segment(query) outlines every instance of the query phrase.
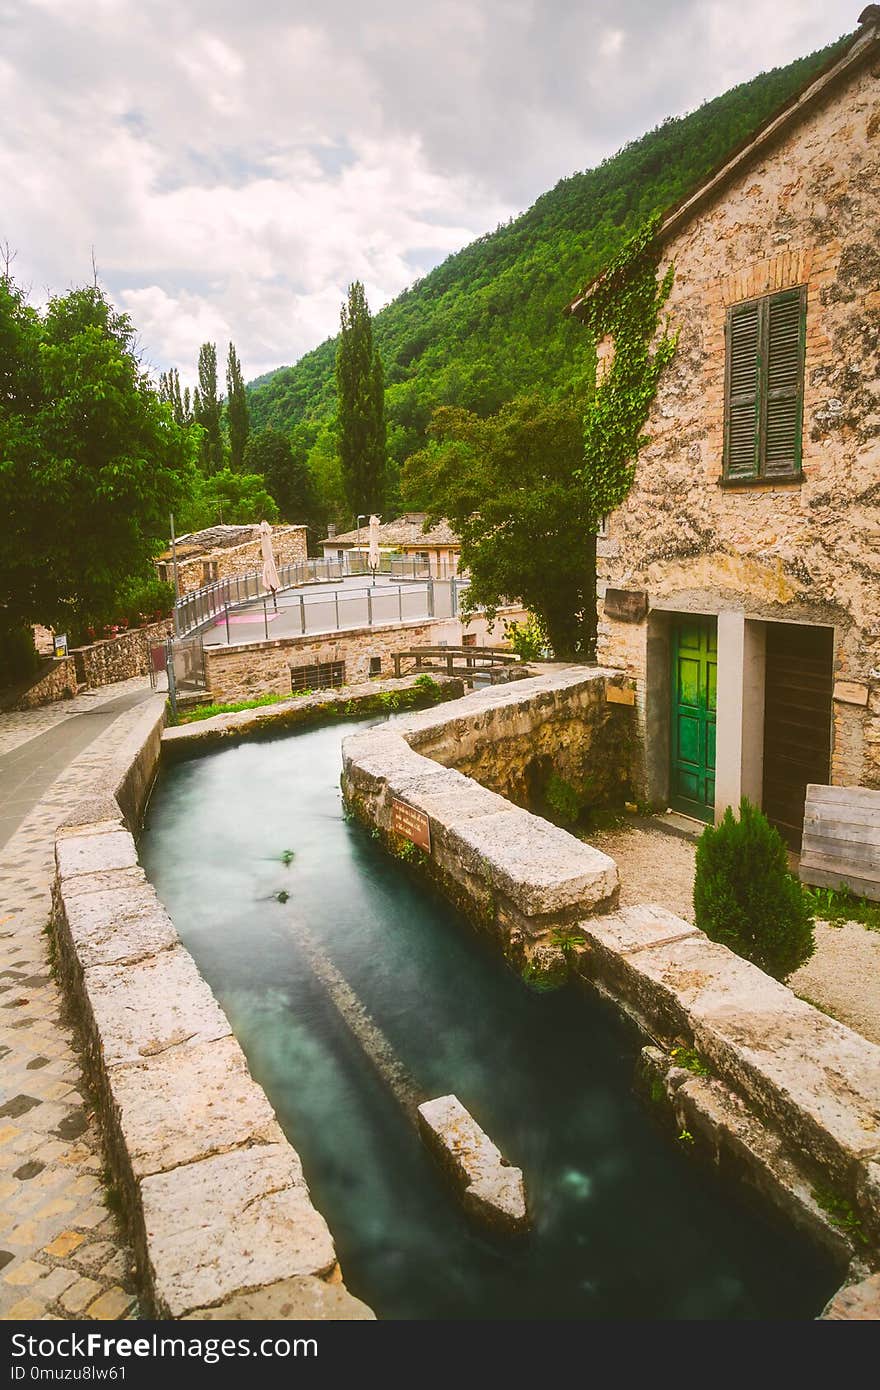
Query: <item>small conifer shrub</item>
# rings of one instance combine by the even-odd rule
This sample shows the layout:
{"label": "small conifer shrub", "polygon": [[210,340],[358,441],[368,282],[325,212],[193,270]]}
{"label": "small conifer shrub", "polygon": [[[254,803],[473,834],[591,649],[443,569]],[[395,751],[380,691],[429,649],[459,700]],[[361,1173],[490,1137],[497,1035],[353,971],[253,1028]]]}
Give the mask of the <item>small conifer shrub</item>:
{"label": "small conifer shrub", "polygon": [[696,925],[712,939],[724,945],[778,979],[783,981],[812,956],[815,948],[812,913],[799,881],[789,870],[786,849],[780,836],[760,810],[743,797],[737,819],[729,806],[717,827],[707,826],[697,845],[694,903]]}

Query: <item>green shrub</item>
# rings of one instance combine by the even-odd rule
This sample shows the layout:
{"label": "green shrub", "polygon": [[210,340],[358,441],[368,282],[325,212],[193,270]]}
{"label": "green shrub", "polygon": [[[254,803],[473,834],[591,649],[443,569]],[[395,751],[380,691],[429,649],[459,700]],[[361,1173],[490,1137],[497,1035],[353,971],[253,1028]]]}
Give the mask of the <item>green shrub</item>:
{"label": "green shrub", "polygon": [[564,824],[574,824],[579,819],[582,809],[582,799],[574,786],[554,771],[549,778],[545,792],[545,797],[548,805],[558,819]]}
{"label": "green shrub", "polygon": [[40,659],[35,649],[32,628],[24,626],[8,629],[0,628],[0,688],[28,679],[36,673],[40,665]]}
{"label": "green shrub", "polygon": [[533,615],[529,615],[525,622],[504,621],[504,635],[514,652],[518,654],[523,661],[548,659],[550,652],[547,633],[540,619]]}
{"label": "green shrub", "polygon": [[800,883],[789,871],[785,846],[777,831],[771,827],[764,814],[743,797],[738,820],[729,807],[718,827],[707,826],[697,846],[694,903],[696,925],[706,934],[782,981],[814,954],[813,918]]}

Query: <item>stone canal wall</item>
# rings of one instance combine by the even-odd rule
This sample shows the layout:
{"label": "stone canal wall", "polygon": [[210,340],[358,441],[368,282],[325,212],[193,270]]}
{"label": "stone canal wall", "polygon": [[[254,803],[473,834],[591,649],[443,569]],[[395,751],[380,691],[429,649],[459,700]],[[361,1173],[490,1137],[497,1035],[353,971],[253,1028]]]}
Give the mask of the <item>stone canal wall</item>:
{"label": "stone canal wall", "polygon": [[270,692],[286,694],[291,692],[291,667],[340,662],[345,663],[345,679],[350,685],[365,681],[371,675],[371,662],[378,662],[379,670],[373,674],[386,679],[394,673],[393,654],[418,646],[447,644],[460,645],[464,635],[474,635],[479,645],[500,645],[503,640],[503,620],[522,620],[525,614],[521,608],[504,609],[493,626],[479,613],[470,619],[441,618],[348,629],[325,634],[296,636],[229,645],[205,645],[206,687],[216,702],[234,702]]}
{"label": "stone canal wall", "polygon": [[880,1261],[880,1048],[826,1015],[683,920],[652,906],[615,910],[618,868],[606,855],[509,802],[459,769],[472,766],[495,785],[506,785],[505,759],[494,775],[487,766],[494,731],[521,729],[527,741],[530,717],[546,725],[542,745],[552,747],[553,710],[566,731],[574,726],[573,710],[595,721],[588,749],[595,762],[603,760],[603,700],[626,688],[619,673],[581,667],[470,695],[441,709],[402,718],[344,741],[343,790],[350,808],[379,834],[392,853],[401,853],[400,825],[416,825],[420,851],[403,856],[427,875],[526,973],[572,975],[605,998],[635,1025],[647,1047],[643,1063],[652,1100],[666,1108],[678,1126],[710,1160],[746,1180],[825,1246],[843,1267],[852,1258],[855,1278]]}
{"label": "stone canal wall", "polygon": [[105,793],[74,809],[57,834],[53,916],[58,968],[81,1023],[87,1075],[98,1100],[112,1177],[123,1198],[142,1282],[153,1313],[165,1318],[372,1318],[372,1312],[344,1289],[329,1228],[311,1201],[298,1154],[288,1142],[261,1087],[253,1079],[226,1017],[187,951],[138,862],[132,827],[139,825],[158,762],[163,716],[127,746]]}

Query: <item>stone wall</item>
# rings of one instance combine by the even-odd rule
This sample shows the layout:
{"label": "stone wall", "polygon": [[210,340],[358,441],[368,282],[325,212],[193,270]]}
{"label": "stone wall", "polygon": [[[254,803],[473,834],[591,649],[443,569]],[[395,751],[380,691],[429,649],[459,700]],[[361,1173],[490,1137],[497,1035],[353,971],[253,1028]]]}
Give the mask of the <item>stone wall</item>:
{"label": "stone wall", "polygon": [[[515,806],[498,793],[499,786],[525,790],[521,769],[532,756],[528,730],[533,724],[543,749],[552,747],[552,729],[558,728],[562,747],[577,739],[576,762],[602,764],[604,749],[592,732],[605,729],[614,745],[617,727],[631,711],[624,705],[606,705],[607,686],[623,687],[620,673],[579,666],[477,692],[442,708],[398,718],[381,729],[350,737],[343,744],[343,789],[355,812],[393,841],[393,803],[397,798],[429,817],[431,838],[430,871],[453,900],[514,959],[523,959],[531,941],[583,911],[583,906],[615,899],[618,873],[612,860],[527,810]],[[463,773],[462,767],[478,769],[482,786]],[[497,734],[499,754],[494,764],[491,752]]]}
{"label": "stone wall", "polygon": [[[677,353],[662,378],[645,432],[652,442],[641,452],[632,494],[609,520],[608,540],[599,544],[603,585],[647,591],[653,608],[710,614],[732,607],[757,620],[823,624],[836,629],[835,679],[862,686],[862,707],[834,701],[833,779],[880,787],[880,368],[880,153],[877,110],[880,82],[876,64],[864,68],[806,117],[679,232],[664,249],[663,267],[674,264],[675,277],[667,308],[679,338]],[[722,487],[726,313],[729,306],[788,286],[806,286],[807,306],[802,482]],[[649,636],[600,614],[600,660],[627,668],[636,679],[643,724]]]}
{"label": "stone wall", "polygon": [[69,656],[62,658],[50,658],[46,668],[23,693],[18,696],[11,708],[18,710],[31,709],[75,695],[77,688],[77,677],[73,657]]}
{"label": "stone wall", "polygon": [[124,632],[114,637],[72,649],[70,654],[75,663],[78,683],[91,688],[126,680],[149,673],[149,654],[151,646],[162,643],[173,628],[169,619]]}
{"label": "stone wall", "polygon": [[164,712],[147,728],[134,729],[103,794],[75,808],[57,834],[53,918],[59,972],[80,1020],[86,1074],[98,1101],[111,1173],[122,1196],[149,1311],[160,1318],[305,1319],[369,1319],[373,1313],[345,1290],[327,1223],[311,1202],[299,1157],[285,1137],[261,1087],[253,1080],[230,1025],[140,868],[130,828],[139,824],[157,766]]}
{"label": "stone wall", "polygon": [[[179,590],[182,596],[201,588],[212,581],[241,575],[262,569],[263,560],[258,530],[255,526],[255,538],[237,546],[222,547],[188,558],[178,559],[177,567]],[[273,551],[277,566],[304,562],[308,558],[307,527],[299,525],[273,527],[272,537]],[[173,580],[173,564],[170,560],[163,563],[169,581]],[[206,576],[206,565],[212,566],[213,579]]]}
{"label": "stone wall", "polygon": [[[880,1261],[880,1048],[827,1016],[696,928],[660,908],[645,906],[616,910],[618,867],[606,856],[423,753],[431,749],[452,762],[459,747],[465,762],[482,733],[503,717],[524,718],[548,697],[579,700],[585,687],[621,689],[619,674],[571,669],[470,696],[429,713],[404,717],[344,740],[343,791],[350,809],[395,853],[401,852],[395,803],[426,818],[430,845],[407,857],[498,944],[515,966],[561,980],[570,975],[614,1004],[649,1045],[644,1058],[651,1104],[695,1138],[693,1150],[734,1178],[750,1184],[825,1248],[857,1278]],[[835,1223],[816,1197],[820,1188],[851,1204],[858,1234]],[[697,1074],[681,1062],[682,1043],[700,1060]],[[602,758],[601,740],[595,741],[592,757]]]}
{"label": "stone wall", "polygon": [[[496,623],[493,637],[485,618],[477,616],[465,625],[457,619],[422,620],[395,625],[358,628],[320,636],[308,635],[238,645],[205,647],[206,682],[212,698],[219,702],[245,700],[267,692],[286,694],[291,690],[290,667],[344,661],[346,683],[357,684],[369,678],[371,659],[379,657],[381,664],[380,676],[387,677],[394,674],[393,654],[419,645],[438,645],[441,641],[460,646],[463,632],[474,633],[480,644],[491,641],[500,646],[503,632],[500,618]],[[520,617],[522,610],[512,609],[503,616]]]}
{"label": "stone wall", "polygon": [[[578,792],[584,806],[618,804],[629,794],[632,777],[632,758],[637,745],[629,682],[616,671],[549,667],[546,680],[526,698],[522,687],[496,687],[480,696],[478,711],[463,705],[461,717],[453,719],[442,709],[426,713],[406,722],[406,740],[413,749],[443,766],[452,767],[517,805],[532,810],[542,809],[548,779],[554,772]],[[609,688],[618,699],[609,701]]]}

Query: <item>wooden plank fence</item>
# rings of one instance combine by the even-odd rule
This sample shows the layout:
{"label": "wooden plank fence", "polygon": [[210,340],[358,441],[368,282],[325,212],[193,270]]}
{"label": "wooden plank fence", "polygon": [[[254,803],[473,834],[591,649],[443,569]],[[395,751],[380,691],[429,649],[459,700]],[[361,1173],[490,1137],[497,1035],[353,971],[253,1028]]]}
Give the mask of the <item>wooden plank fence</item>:
{"label": "wooden plank fence", "polygon": [[862,897],[880,902],[880,791],[859,787],[844,787],[809,784],[807,789],[800,871],[802,881],[816,886],[843,887]]}

